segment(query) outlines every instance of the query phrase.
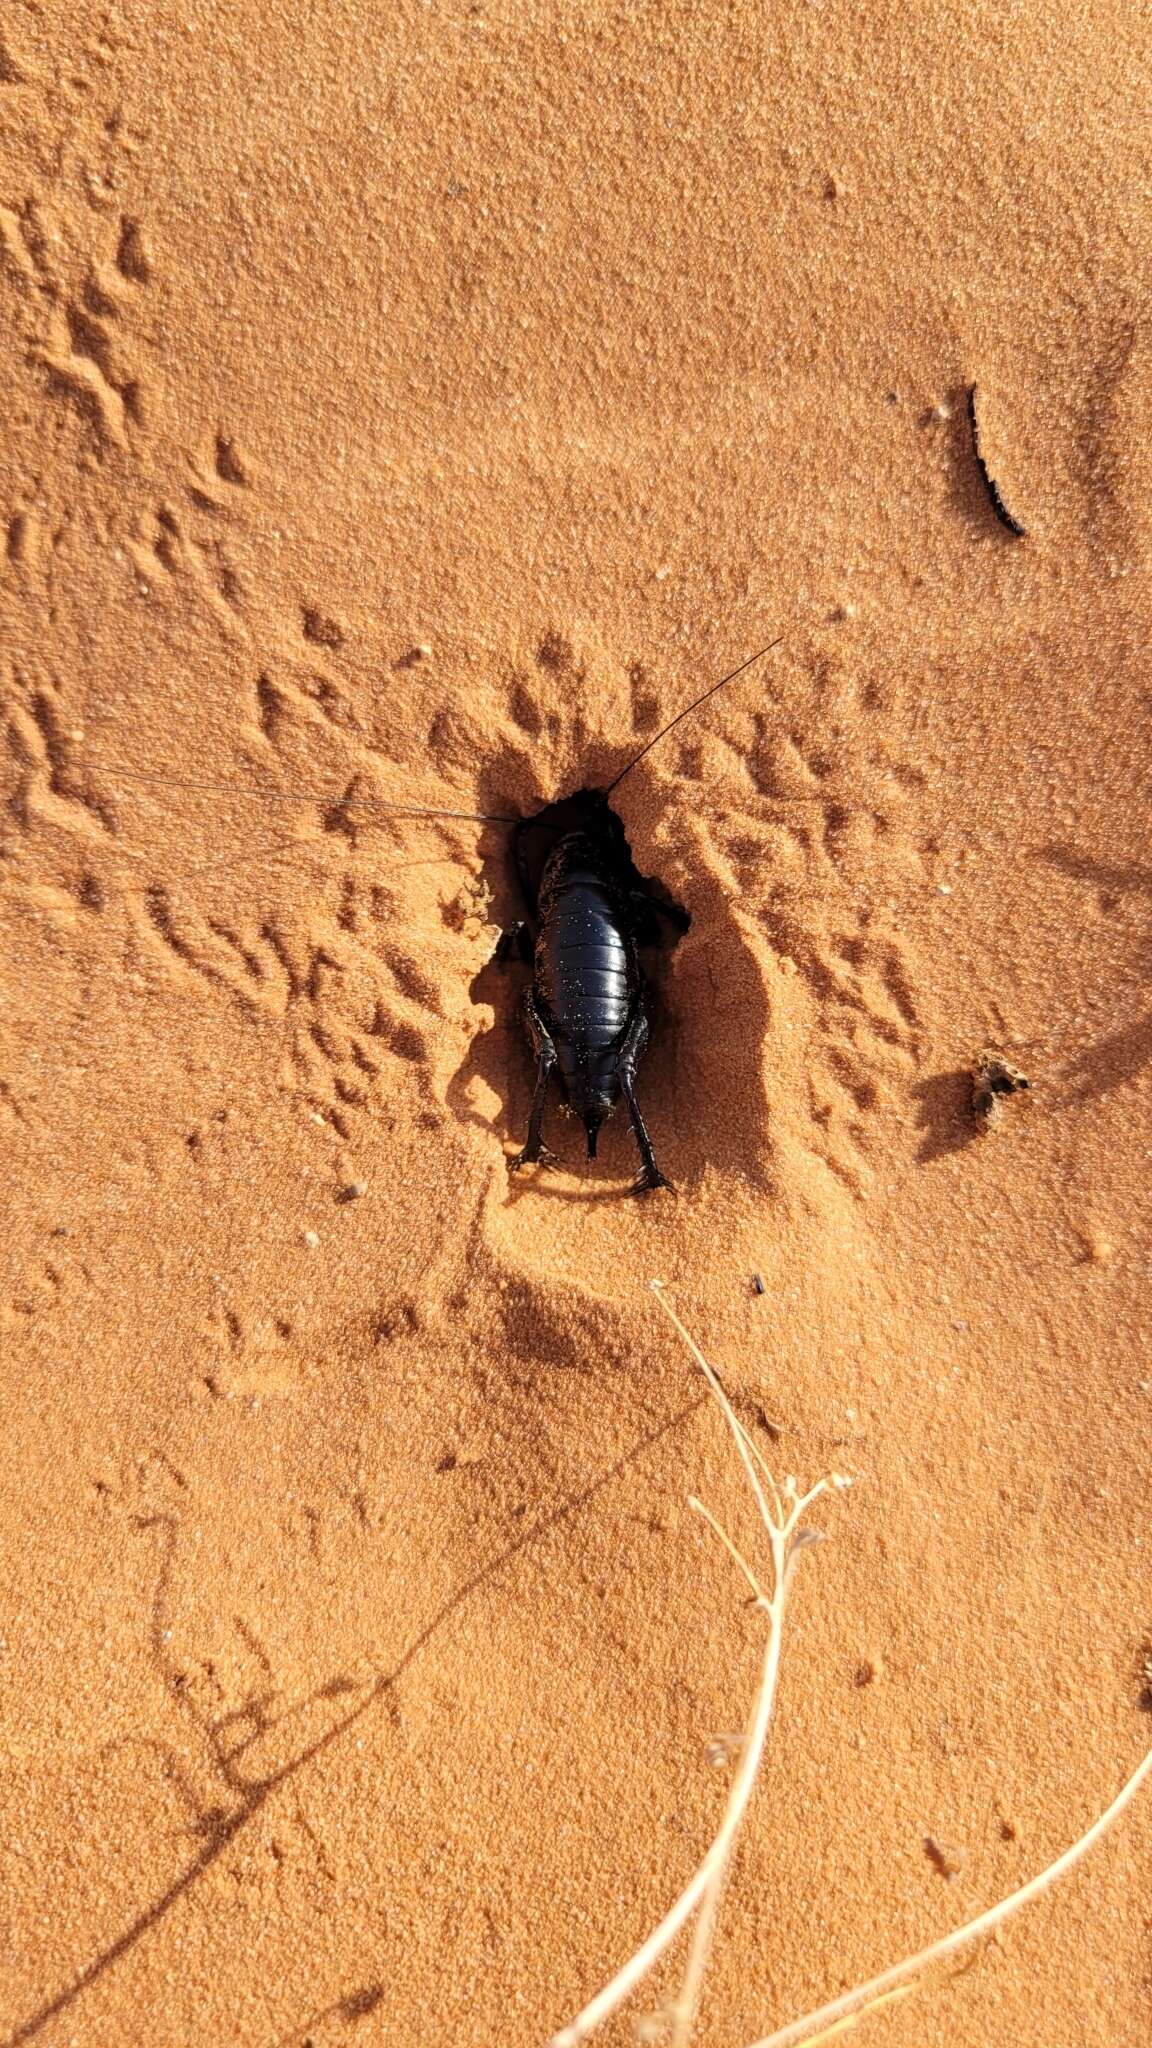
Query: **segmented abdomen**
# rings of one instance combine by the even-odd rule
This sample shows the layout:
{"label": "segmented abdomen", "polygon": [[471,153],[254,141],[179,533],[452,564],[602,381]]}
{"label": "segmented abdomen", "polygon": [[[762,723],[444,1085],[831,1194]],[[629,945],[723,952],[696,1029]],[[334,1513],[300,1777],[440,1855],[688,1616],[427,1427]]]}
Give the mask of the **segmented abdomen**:
{"label": "segmented abdomen", "polygon": [[552,895],[539,934],[535,954],[535,988],[549,1010],[558,1035],[594,1051],[605,1049],[623,1033],[639,979],[634,950],[610,890],[594,877],[570,877]]}

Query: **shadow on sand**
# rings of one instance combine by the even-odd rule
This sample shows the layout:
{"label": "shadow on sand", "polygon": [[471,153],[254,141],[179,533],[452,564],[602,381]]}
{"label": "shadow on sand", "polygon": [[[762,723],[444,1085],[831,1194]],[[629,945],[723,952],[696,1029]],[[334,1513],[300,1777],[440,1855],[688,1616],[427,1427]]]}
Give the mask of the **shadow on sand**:
{"label": "shadow on sand", "polygon": [[[1076,1056],[1064,1077],[1067,1100],[1086,1104],[1135,1079],[1152,1058],[1152,1009],[1145,1016],[1087,1047]],[[1152,867],[1118,865],[1089,858],[1073,847],[1057,842],[1042,848],[1038,858],[1073,879],[1096,889],[1104,899],[1132,894],[1152,895]]]}
{"label": "shadow on sand", "polygon": [[[647,1450],[693,1415],[710,1398],[704,1393],[658,1421],[608,1468],[545,1514],[463,1582],[442,1605],[389,1670],[366,1680],[337,1674],[309,1694],[278,1709],[272,1673],[259,1649],[265,1678],[239,1707],[217,1717],[206,1713],[188,1693],[184,1669],[171,1650],[167,1615],[180,1534],[178,1520],[169,1514],[138,1519],[136,1527],[159,1534],[161,1559],[153,1597],[150,1630],[151,1658],[167,1693],[204,1741],[220,1797],[207,1804],[197,1795],[170,1749],[153,1738],[129,1738],[159,1753],[188,1808],[200,1846],[174,1881],[65,1985],[4,2037],[3,2048],[31,2042],[154,1929],[282,1787],[315,1762],[384,1702],[445,1623],[493,1576],[553,1528],[574,1516]],[[284,1762],[263,1772],[244,1764],[255,1745],[314,1715],[318,1707],[354,1694],[360,1696],[311,1739],[301,1740]],[[325,2012],[351,2021],[375,2009],[384,1993],[375,1983],[354,1991]],[[299,2029],[283,2038],[296,2041]]]}

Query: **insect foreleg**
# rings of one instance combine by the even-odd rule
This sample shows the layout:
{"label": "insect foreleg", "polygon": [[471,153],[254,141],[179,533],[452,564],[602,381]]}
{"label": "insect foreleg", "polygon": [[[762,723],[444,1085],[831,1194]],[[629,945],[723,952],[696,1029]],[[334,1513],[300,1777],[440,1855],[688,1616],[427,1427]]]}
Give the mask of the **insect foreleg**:
{"label": "insect foreleg", "polygon": [[657,1166],[652,1144],[638,1102],[635,1089],[636,1066],[647,1042],[648,1026],[641,992],[636,998],[631,1019],[619,1053],[617,1069],[631,1124],[641,1157],[642,1170],[632,1191],[638,1194],[670,1185]]}
{"label": "insect foreleg", "polygon": [[515,1172],[523,1165],[541,1161],[549,1164],[554,1156],[542,1144],[542,1120],[549,1077],[556,1064],[557,1056],[554,1044],[537,1006],[534,991],[529,991],[525,1007],[527,1026],[537,1060],[537,1075],[530,1112],[527,1140],[522,1150],[510,1163],[510,1171]]}

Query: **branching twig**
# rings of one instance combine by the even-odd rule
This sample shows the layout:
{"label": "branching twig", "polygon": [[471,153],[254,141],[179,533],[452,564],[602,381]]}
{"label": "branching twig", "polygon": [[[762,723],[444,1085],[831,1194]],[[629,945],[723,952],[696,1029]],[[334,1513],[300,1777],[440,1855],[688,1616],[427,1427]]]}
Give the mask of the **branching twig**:
{"label": "branching twig", "polygon": [[648,1939],[602,1991],[553,2037],[548,2048],[576,2048],[648,1975],[693,1912],[698,1914],[684,1979],[676,2000],[644,2023],[647,2039],[670,2028],[672,2048],[686,2048],[693,2024],[729,1855],[752,1793],[769,1730],[777,1686],[784,1610],[793,1564],[800,1550],[817,1532],[801,1529],[802,1514],[830,1484],[841,1488],[850,1482],[837,1475],[801,1495],[794,1478],[778,1489],[713,1370],[654,1282],[657,1299],[697,1362],[733,1434],[768,1537],[772,1578],[771,1591],[763,1593],[754,1571],[708,1511],[692,1503],[704,1515],[753,1589],[757,1607],[767,1616],[768,1630],[759,1685],[740,1752],[739,1765],[718,1833],[693,1877]]}
{"label": "branching twig", "polygon": [[[687,2048],[697,2009],[729,1857],[751,1796],[769,1731],[778,1680],[783,1616],[792,1571],[800,1550],[819,1539],[819,1531],[802,1526],[804,1512],[829,1486],[842,1488],[851,1481],[835,1474],[803,1494],[792,1476],[778,1487],[758,1448],[735,1413],[719,1379],[663,1295],[660,1282],[651,1283],[659,1302],[701,1369],[736,1442],[768,1539],[772,1586],[765,1593],[754,1570],[710,1511],[692,1495],[688,1503],[710,1526],[751,1588],[754,1605],[767,1616],[768,1630],[759,1683],[746,1731],[737,1749],[739,1765],[720,1827],[696,1872],[653,1933],[603,1990],[553,2037],[547,2048],[576,2048],[644,1981],[691,1915],[697,1916],[685,1972],[676,1999],[640,2022],[641,2037],[651,2042],[670,2034],[670,2048]],[[1152,1769],[1150,1750],[1110,1806],[1079,1840],[1036,1877],[970,1922],[858,1986],[752,2044],[752,2048],[791,2048],[803,2041],[814,2045],[840,2036],[870,2012],[906,1996],[922,1973],[993,1931],[1009,1917],[1060,1879],[1118,1819]]]}

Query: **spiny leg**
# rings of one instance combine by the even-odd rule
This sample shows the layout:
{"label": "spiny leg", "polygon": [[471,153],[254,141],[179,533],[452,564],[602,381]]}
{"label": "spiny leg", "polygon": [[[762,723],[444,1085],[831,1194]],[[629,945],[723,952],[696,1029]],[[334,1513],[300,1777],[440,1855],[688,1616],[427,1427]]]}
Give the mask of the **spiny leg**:
{"label": "spiny leg", "polygon": [[633,1193],[644,1193],[657,1188],[669,1188],[671,1184],[657,1166],[651,1141],[636,1097],[634,1081],[631,1073],[621,1072],[621,1083],[642,1162],[642,1172],[634,1184]]}
{"label": "spiny leg", "polygon": [[634,1009],[619,1055],[618,1072],[632,1127],[641,1157],[642,1171],[633,1188],[633,1192],[640,1193],[671,1185],[658,1168],[651,1141],[638,1102],[635,1089],[635,1069],[649,1037],[642,991],[636,998]]}
{"label": "spiny leg", "polygon": [[556,1063],[555,1046],[537,1007],[534,992],[530,990],[524,1007],[528,1030],[537,1059],[537,1074],[530,1112],[527,1139],[522,1151],[510,1162],[509,1171],[516,1172],[522,1165],[539,1162],[550,1163],[554,1157],[542,1143],[542,1121],[549,1077]]}
{"label": "spiny leg", "polygon": [[542,1158],[547,1164],[554,1157],[542,1144],[542,1120],[548,1081],[552,1063],[541,1053],[530,1112],[528,1133],[525,1145],[510,1163],[509,1172],[517,1172],[523,1165],[539,1162]]}

